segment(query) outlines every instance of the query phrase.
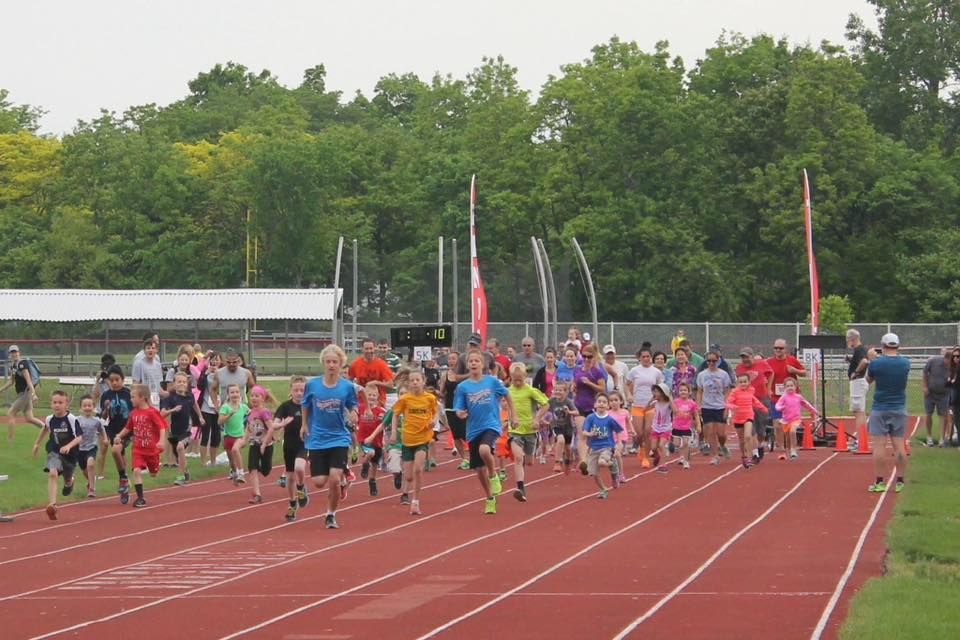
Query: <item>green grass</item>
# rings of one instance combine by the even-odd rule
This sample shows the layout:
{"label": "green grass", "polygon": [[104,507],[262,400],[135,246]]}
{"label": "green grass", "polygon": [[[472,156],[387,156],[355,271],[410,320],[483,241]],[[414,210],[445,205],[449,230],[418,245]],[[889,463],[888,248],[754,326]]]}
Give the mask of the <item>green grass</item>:
{"label": "green grass", "polygon": [[960,637],[960,611],[957,600],[960,589],[960,450],[914,447],[908,470],[908,487],[899,497],[887,533],[888,556],[885,575],[868,581],[852,602],[850,612],[840,633],[843,640],[895,638],[952,639]]}
{"label": "green grass", "polygon": [[[33,425],[18,423],[14,441],[7,440],[6,410],[0,420],[0,475],[8,475],[9,479],[0,483],[0,513],[7,513],[47,505],[47,475],[42,471],[45,461],[43,444],[35,459],[30,455],[39,430]],[[227,473],[223,467],[206,468],[201,465],[199,459],[188,457],[188,466],[192,480],[200,480]],[[105,468],[106,479],[98,482],[97,492],[99,496],[111,495],[116,489],[118,478],[112,459],[108,458]],[[172,484],[180,472],[175,469],[162,469],[156,479],[145,475],[145,490]],[[41,417],[49,414],[49,396],[53,389],[44,384],[38,395],[40,399],[34,415]],[[57,498],[60,504],[85,499],[85,481],[81,475],[77,475],[77,484],[73,496]],[[266,384],[281,402],[288,397],[286,382],[271,382]],[[274,455],[275,461],[274,466],[282,465],[282,451],[275,447]],[[75,398],[70,407],[76,411],[79,403]],[[11,399],[9,392],[3,400],[6,405]],[[128,450],[127,458],[128,464],[130,459]],[[77,473],[82,474],[78,466]]]}

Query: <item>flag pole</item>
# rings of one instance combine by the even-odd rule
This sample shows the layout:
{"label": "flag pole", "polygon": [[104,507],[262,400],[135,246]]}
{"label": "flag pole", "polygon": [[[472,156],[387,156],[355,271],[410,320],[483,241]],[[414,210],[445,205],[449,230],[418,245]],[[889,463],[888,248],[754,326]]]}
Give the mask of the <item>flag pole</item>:
{"label": "flag pole", "polygon": [[481,277],[477,252],[475,211],[478,197],[476,182],[476,174],[471,176],[470,197],[470,241],[471,263],[471,317],[472,331],[479,334],[481,339],[481,346],[485,347],[487,339],[487,327],[488,309],[484,286]]}

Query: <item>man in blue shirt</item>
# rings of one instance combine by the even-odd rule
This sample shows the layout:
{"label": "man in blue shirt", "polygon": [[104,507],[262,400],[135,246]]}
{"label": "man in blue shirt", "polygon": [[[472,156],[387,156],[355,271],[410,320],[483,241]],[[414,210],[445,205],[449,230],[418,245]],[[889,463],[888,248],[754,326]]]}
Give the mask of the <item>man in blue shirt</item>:
{"label": "man in blue shirt", "polygon": [[868,423],[868,428],[871,439],[876,477],[875,483],[867,487],[870,492],[883,493],[887,489],[884,478],[886,456],[884,438],[889,437],[894,447],[896,475],[895,491],[899,493],[903,489],[906,464],[906,456],[904,441],[907,415],[906,410],[906,387],[910,370],[910,361],[905,357],[899,355],[900,340],[896,334],[888,333],[881,338],[882,355],[873,360],[867,367],[867,381],[875,384],[872,408]]}

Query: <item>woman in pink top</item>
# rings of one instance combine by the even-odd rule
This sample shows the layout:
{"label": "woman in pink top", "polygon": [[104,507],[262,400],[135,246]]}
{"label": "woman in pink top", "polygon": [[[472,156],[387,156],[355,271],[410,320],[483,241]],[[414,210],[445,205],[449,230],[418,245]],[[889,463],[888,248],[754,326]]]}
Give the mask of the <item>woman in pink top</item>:
{"label": "woman in pink top", "polygon": [[[781,414],[780,422],[784,441],[784,449],[789,448],[789,455],[791,460],[795,460],[799,456],[796,447],[796,437],[797,427],[801,424],[802,410],[805,406],[814,417],[818,415],[817,409],[798,392],[796,380],[789,378],[784,381],[784,394],[776,401],[776,408]],[[778,459],[783,460],[787,457],[781,453]]]}
{"label": "woman in pink top", "polygon": [[[748,469],[761,460],[757,441],[754,431],[754,421],[755,411],[767,412],[767,408],[757,399],[749,377],[745,372],[737,377],[737,387],[727,396],[726,405],[728,412],[728,424],[732,423],[737,432],[740,445],[743,467]],[[752,452],[752,459],[747,454],[748,450]]]}

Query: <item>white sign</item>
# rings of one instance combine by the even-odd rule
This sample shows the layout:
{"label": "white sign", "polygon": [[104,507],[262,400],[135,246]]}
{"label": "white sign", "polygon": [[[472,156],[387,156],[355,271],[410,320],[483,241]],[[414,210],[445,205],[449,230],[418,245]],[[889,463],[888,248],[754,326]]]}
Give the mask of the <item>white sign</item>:
{"label": "white sign", "polygon": [[820,362],[820,357],[821,353],[819,349],[803,349],[801,356],[802,363],[806,366],[812,366]]}
{"label": "white sign", "polygon": [[414,361],[421,362],[427,361],[432,359],[433,355],[432,347],[428,346],[415,346],[413,350],[413,357]]}

